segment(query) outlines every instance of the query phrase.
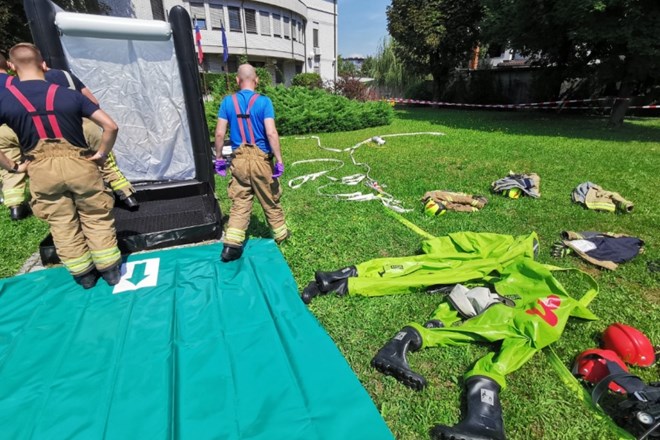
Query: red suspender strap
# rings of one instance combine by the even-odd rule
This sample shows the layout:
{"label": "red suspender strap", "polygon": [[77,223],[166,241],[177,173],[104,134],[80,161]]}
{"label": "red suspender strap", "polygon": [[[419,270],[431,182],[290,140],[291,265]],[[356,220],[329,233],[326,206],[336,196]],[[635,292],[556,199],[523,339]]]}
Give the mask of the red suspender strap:
{"label": "red suspender strap", "polygon": [[5,87],[8,88],[12,83],[14,78],[13,76],[9,76],[6,78]]}
{"label": "red suspender strap", "polygon": [[14,86],[11,86],[7,88],[21,104],[31,115],[34,124],[40,139],[44,139],[48,138],[47,134],[40,116],[36,114],[36,110],[34,107],[20,91]]}
{"label": "red suspender strap", "polygon": [[57,90],[58,86],[55,84],[51,84],[48,90],[46,100],[46,112],[48,112],[48,119],[50,123],[55,138],[63,138],[63,136],[58,123],[56,117],[54,113],[54,102],[55,94]]}
{"label": "red suspender strap", "polygon": [[236,94],[232,94],[232,99],[234,104],[235,110],[237,116],[237,120],[239,127],[241,137],[242,141],[243,144],[247,144],[247,143],[244,130],[242,118],[242,115]]}
{"label": "red suspender strap", "polygon": [[255,102],[259,97],[260,95],[255,93],[251,99],[248,104],[248,107],[246,112],[247,116],[248,129],[252,145],[256,145],[254,133],[252,123],[251,124],[250,112]]}

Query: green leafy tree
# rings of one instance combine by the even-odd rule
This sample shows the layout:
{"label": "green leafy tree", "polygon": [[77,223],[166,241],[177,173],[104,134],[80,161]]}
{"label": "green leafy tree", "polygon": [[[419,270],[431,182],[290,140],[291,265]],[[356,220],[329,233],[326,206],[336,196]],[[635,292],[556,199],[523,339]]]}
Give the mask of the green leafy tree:
{"label": "green leafy tree", "polygon": [[384,38],[379,45],[378,51],[374,58],[373,65],[370,76],[374,78],[375,84],[379,86],[382,92],[390,96],[401,96],[409,80],[411,75],[406,75],[403,64],[397,55],[396,44],[394,40],[388,38]]}
{"label": "green leafy tree", "polygon": [[338,75],[346,77],[346,76],[351,77],[356,76],[358,72],[356,66],[352,62],[345,60],[340,54],[337,59],[337,63]]}
{"label": "green leafy tree", "polygon": [[431,74],[434,85],[434,97],[438,97],[442,88],[455,68],[465,64],[469,61],[471,52],[479,40],[479,24],[483,14],[481,0],[392,0],[391,5],[387,7],[388,32],[397,41],[396,52],[400,60],[415,72],[421,75]]}
{"label": "green leafy tree", "polygon": [[361,67],[359,72],[360,76],[367,77],[371,77],[375,61],[373,56],[369,56],[364,59],[364,60]]}
{"label": "green leafy tree", "polygon": [[619,98],[616,102],[610,118],[610,125],[621,125],[629,102],[627,98],[651,84],[660,81],[660,38],[657,32],[660,22],[660,3],[656,0],[483,0],[486,6],[485,18],[483,22],[485,40],[507,45],[525,55],[533,57],[537,65],[553,66],[560,71],[559,80],[592,77],[601,85],[616,85]]}

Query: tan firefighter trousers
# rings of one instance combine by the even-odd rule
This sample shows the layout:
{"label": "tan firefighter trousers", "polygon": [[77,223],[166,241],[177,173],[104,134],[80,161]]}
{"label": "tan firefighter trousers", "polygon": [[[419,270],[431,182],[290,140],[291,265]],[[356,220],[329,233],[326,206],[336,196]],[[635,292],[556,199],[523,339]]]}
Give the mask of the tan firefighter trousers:
{"label": "tan firefighter trousers", "polygon": [[[18,206],[26,200],[26,187],[27,175],[24,173],[10,173],[0,167],[0,177],[2,180],[2,188],[4,200],[4,204],[9,207]],[[21,158],[21,153],[19,141],[13,130],[6,125],[0,126],[0,149],[7,157],[15,162],[19,162]]]}
{"label": "tan firefighter trousers", "polygon": [[[111,152],[108,156],[104,166],[100,169],[104,182],[110,185],[111,189],[123,199],[135,194],[135,190],[131,183],[126,178],[118,167],[115,159],[115,155]],[[83,117],[83,129],[86,142],[93,151],[97,151],[100,147],[102,136],[102,131],[100,127],[92,121]]]}
{"label": "tan firefighter trousers", "polygon": [[273,231],[275,241],[280,242],[286,238],[288,234],[283,211],[280,204],[281,188],[278,179],[272,179],[273,168],[270,156],[265,153],[257,147],[249,144],[242,144],[238,149],[234,150],[230,169],[232,177],[228,187],[228,195],[232,203],[224,243],[231,245],[242,245],[249,224],[252,211],[254,197],[256,196],[262,206],[268,222]]}
{"label": "tan firefighter trousers", "polygon": [[121,262],[121,255],[117,245],[116,235],[112,213],[113,198],[103,182],[97,165],[84,157],[94,154],[89,150],[79,148],[62,139],[47,139],[40,141],[34,149],[27,154],[33,159],[28,168],[33,213],[39,218],[48,222],[58,255],[72,275],[83,275],[95,267],[101,271],[111,268]]}

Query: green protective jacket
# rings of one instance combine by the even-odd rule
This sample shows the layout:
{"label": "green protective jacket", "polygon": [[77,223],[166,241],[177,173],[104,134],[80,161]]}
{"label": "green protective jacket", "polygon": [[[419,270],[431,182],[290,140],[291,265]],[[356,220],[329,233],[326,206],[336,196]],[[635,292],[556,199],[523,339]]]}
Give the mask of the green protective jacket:
{"label": "green protective jacket", "polygon": [[582,301],[572,298],[551,272],[564,269],[535,262],[534,256],[538,246],[536,233],[516,237],[498,234],[463,232],[428,240],[423,243],[423,254],[411,257],[373,260],[357,265],[358,277],[349,278],[348,289],[349,294],[372,296],[406,293],[439,284],[492,284],[497,292],[515,301],[515,307],[498,304],[493,305],[477,316],[461,322],[461,318],[447,301],[441,302],[431,318],[443,321],[444,328],[426,328],[418,323],[410,323],[422,335],[423,347],[454,346],[476,341],[481,342],[503,341],[498,353],[490,353],[479,360],[466,376],[483,375],[491,378],[505,388],[505,375],[518,369],[538,351],[559,339],[570,316],[586,319],[597,319],[585,306],[595,296],[597,287],[591,277],[592,288]]}

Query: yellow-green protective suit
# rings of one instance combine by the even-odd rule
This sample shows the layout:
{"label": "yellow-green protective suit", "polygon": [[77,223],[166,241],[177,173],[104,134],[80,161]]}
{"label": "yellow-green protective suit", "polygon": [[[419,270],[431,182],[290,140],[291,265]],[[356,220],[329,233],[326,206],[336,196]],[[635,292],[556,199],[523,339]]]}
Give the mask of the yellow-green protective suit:
{"label": "yellow-green protective suit", "polygon": [[461,318],[446,300],[440,304],[430,319],[443,321],[443,328],[427,328],[417,323],[409,324],[420,332],[425,347],[462,345],[473,341],[488,342],[503,341],[499,353],[490,353],[478,361],[466,377],[481,375],[489,377],[505,387],[505,375],[518,369],[539,350],[559,339],[570,316],[586,319],[597,319],[584,305],[597,293],[592,289],[584,300],[578,301],[571,297],[551,272],[560,269],[533,261],[538,243],[536,233],[516,237],[498,234],[463,232],[428,240],[423,243],[423,254],[411,257],[376,259],[356,265],[358,276],[348,279],[348,294],[374,296],[405,293],[440,284],[492,284],[497,292],[515,301],[515,308],[499,303],[487,308],[484,312],[457,325]]}

